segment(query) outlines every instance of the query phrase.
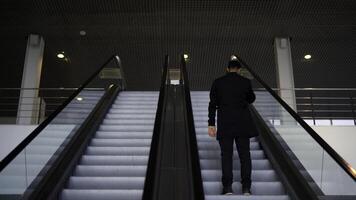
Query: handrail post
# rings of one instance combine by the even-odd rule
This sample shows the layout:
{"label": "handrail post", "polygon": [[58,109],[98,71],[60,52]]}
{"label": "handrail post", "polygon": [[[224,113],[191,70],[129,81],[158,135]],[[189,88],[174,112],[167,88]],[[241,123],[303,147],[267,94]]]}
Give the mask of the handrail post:
{"label": "handrail post", "polygon": [[316,125],[315,115],[314,108],[313,95],[311,90],[310,95],[310,99],[311,109],[312,113],[313,125]]}
{"label": "handrail post", "polygon": [[354,123],[355,127],[356,125],[356,117],[354,105],[352,91],[350,91],[350,99],[351,103],[350,101],[351,104],[352,116]]}
{"label": "handrail post", "polygon": [[39,97],[39,106],[38,110],[37,123],[38,125],[40,122],[40,121],[42,110],[41,111],[42,105],[42,98]]}
{"label": "handrail post", "polygon": [[124,74],[124,69],[123,71],[121,60],[119,56],[117,55],[114,56],[114,57],[117,64],[118,65],[121,77],[120,87],[122,87],[119,89],[124,90],[126,90],[127,85],[126,80],[126,78]]}

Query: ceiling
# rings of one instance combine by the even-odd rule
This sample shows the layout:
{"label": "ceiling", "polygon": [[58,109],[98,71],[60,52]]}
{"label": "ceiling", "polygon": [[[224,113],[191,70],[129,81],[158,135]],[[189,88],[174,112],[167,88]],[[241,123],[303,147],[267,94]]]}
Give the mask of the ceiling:
{"label": "ceiling", "polygon": [[[253,0],[169,1],[165,0],[155,1],[125,0],[78,0],[74,1],[56,0],[28,0],[21,3],[11,0],[2,0],[0,4],[1,48],[0,87],[20,87],[27,37],[31,33],[41,34],[45,40],[45,49],[40,87],[76,87],[89,77],[107,59],[114,54],[118,54],[122,61],[129,89],[134,90],[155,90],[159,88],[160,76],[165,54],[169,54],[172,66],[179,64],[179,55],[187,52],[191,58],[187,66],[192,89],[197,90],[208,89],[213,79],[224,73],[224,69],[231,54],[238,54],[272,87],[276,87],[275,64],[273,41],[276,36],[287,36],[291,37],[293,63],[296,87],[356,87],[356,0],[283,0],[269,1]],[[55,56],[60,51],[65,51],[71,62],[64,62]],[[312,59],[307,62],[303,59],[305,54],[312,54]],[[87,33],[84,37],[78,33],[83,29]]]}

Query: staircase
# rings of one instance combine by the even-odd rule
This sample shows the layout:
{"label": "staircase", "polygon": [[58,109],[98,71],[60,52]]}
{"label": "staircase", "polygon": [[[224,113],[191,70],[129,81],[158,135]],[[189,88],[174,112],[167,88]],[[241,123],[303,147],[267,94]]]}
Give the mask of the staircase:
{"label": "staircase", "polygon": [[191,94],[193,111],[200,161],[203,184],[206,200],[286,200],[290,199],[272,166],[268,159],[265,155],[259,144],[258,139],[252,137],[250,146],[251,150],[252,166],[252,196],[244,196],[241,191],[240,176],[240,165],[238,156],[236,151],[236,147],[234,145],[234,181],[233,185],[234,195],[220,195],[222,190],[221,177],[221,169],[220,150],[219,145],[215,138],[209,137],[207,132],[208,122],[208,114],[209,92],[205,91],[193,91]]}
{"label": "staircase", "polygon": [[60,199],[65,200],[125,200],[141,199],[142,196],[151,141],[159,92],[140,92],[126,91],[120,93],[115,101],[96,134],[92,139],[84,154],[75,169],[66,186],[60,195]]}

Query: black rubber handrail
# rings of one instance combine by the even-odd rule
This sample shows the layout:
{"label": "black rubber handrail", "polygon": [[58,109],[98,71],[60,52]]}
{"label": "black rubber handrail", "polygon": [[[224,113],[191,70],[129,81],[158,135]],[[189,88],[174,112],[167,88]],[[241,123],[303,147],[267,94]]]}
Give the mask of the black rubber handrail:
{"label": "black rubber handrail", "polygon": [[331,156],[348,175],[355,181],[356,181],[356,172],[349,163],[342,158],[333,148],[329,146],[329,144],[324,141],[308,124],[291,108],[275,91],[256,74],[241,58],[237,57],[237,58],[240,62],[251,74],[254,78],[256,80],[273,96],[290,115],[298,122],[315,141]]}
{"label": "black rubber handrail", "polygon": [[149,158],[147,166],[146,175],[142,199],[145,200],[152,200],[153,198],[155,182],[156,173],[156,169],[158,149],[159,140],[160,136],[161,128],[162,117],[164,109],[164,105],[167,82],[167,77],[169,60],[169,56],[167,55],[166,55],[162,71],[161,82],[159,96],[158,104],[156,112],[155,120],[152,138],[150,148]]}
{"label": "black rubber handrail", "polygon": [[50,122],[71,102],[91,81],[99,74],[101,70],[105,68],[106,65],[112,61],[114,58],[119,65],[120,63],[117,55],[112,55],[114,56],[110,56],[110,58],[105,61],[103,65],[88,78],[82,85],[78,87],[78,89],[73,92],[73,94],[64,101],[61,106],[60,106],[47,118],[39,125],[18,145],[1,161],[0,166],[0,173],[15,157],[16,159],[17,155],[21,153],[31,141],[39,135],[43,129],[45,129]]}
{"label": "black rubber handrail", "polygon": [[197,145],[197,141],[196,136],[194,120],[191,101],[190,88],[187,70],[186,69],[186,62],[184,57],[182,54],[181,61],[181,81],[183,82],[184,88],[184,92],[187,116],[187,121],[189,134],[190,144],[190,152],[192,168],[193,176],[193,181],[194,199],[197,200],[203,200],[205,199],[203,186],[201,172],[201,168],[199,158],[199,153]]}

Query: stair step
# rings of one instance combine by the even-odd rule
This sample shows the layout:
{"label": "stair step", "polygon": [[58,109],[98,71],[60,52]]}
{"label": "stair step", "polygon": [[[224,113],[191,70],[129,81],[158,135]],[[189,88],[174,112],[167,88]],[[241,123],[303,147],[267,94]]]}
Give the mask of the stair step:
{"label": "stair step", "polygon": [[68,189],[66,189],[62,191],[61,195],[61,199],[64,200],[141,200],[143,191],[141,190],[121,190],[115,189],[117,190],[90,190],[86,189],[86,190],[82,189],[78,190]]}
{"label": "stair step", "polygon": [[[213,141],[217,142],[216,138],[210,137],[208,134],[208,129],[206,126],[204,134],[197,134],[196,137],[198,141],[204,142]],[[258,140],[255,136],[254,138],[250,138],[250,142],[258,142]]]}
{"label": "stair step", "polygon": [[150,149],[150,147],[102,147],[92,146],[88,146],[88,147],[85,154],[88,155],[128,155],[132,156],[145,155],[145,156],[149,155]]}
{"label": "stair step", "polygon": [[[252,182],[251,189],[252,194],[257,195],[284,195],[285,193],[282,183],[278,182]],[[219,181],[215,182],[205,182],[203,183],[204,189],[206,195],[216,195],[221,193],[222,189],[222,185],[220,181],[218,182]],[[241,185],[242,184],[234,182],[232,186],[233,190],[237,192],[237,193],[241,192],[242,188],[241,189]]]}
{"label": "stair step", "polygon": [[104,119],[103,123],[101,124],[108,125],[150,125],[154,124],[154,119]]}
{"label": "stair step", "polygon": [[155,113],[153,114],[138,114],[140,115],[136,114],[112,114],[108,113],[106,116],[106,119],[150,119],[154,120],[155,118]]}
{"label": "stair step", "polygon": [[98,146],[115,147],[149,147],[151,144],[151,139],[101,139],[93,138],[90,143],[90,146]]}
{"label": "stair step", "polygon": [[[253,170],[252,173],[251,178],[253,182],[269,182],[278,181],[278,178],[276,172],[273,170]],[[222,174],[221,173],[221,169],[217,169],[219,170],[202,170],[202,177],[204,181],[204,182],[215,181],[220,181],[221,179]],[[240,175],[241,171],[239,170],[235,170],[233,171],[234,179],[232,180],[239,182],[241,179]]]}
{"label": "stair step", "polygon": [[[207,142],[203,141],[198,141],[198,148],[202,150],[219,150],[220,152],[220,147],[218,141],[211,141]],[[256,150],[260,149],[260,146],[258,142],[250,142],[250,149],[252,150]],[[234,144],[234,149],[236,149],[236,147]]]}
{"label": "stair step", "polygon": [[[200,159],[201,170],[202,169],[221,169],[221,163],[220,159],[215,160],[209,159]],[[272,167],[270,163],[267,159],[263,160],[252,160],[252,170],[261,170],[272,169]],[[235,159],[233,163],[233,167],[235,170],[239,170],[240,168],[240,162],[239,162],[236,160]]]}
{"label": "stair step", "polygon": [[100,155],[83,155],[81,159],[80,164],[85,165],[127,165],[125,166],[132,165],[146,165],[148,161],[148,155],[146,156],[114,156],[104,155],[106,156]]}
{"label": "stair step", "polygon": [[116,114],[155,114],[156,112],[156,110],[150,110],[134,109],[110,109],[109,113]]}
{"label": "stair step", "polygon": [[109,132],[111,131],[97,131],[95,135],[95,138],[102,139],[151,139],[152,137],[152,132],[136,132],[130,131],[131,132],[120,131],[122,132],[115,131]]}
{"label": "stair step", "polygon": [[141,131],[145,132],[149,131],[153,131],[153,124],[151,125],[100,125],[99,130],[100,131]]}
{"label": "stair step", "polygon": [[124,101],[122,101],[118,100],[114,102],[113,105],[157,105],[158,101],[142,101],[138,100]]}
{"label": "stair step", "polygon": [[126,104],[119,105],[115,105],[115,103],[112,107],[112,109],[148,109],[155,110],[157,109],[157,105],[153,104],[145,105],[124,105]]}
{"label": "stair step", "polygon": [[68,186],[69,188],[76,189],[128,189],[126,190],[135,189],[142,189],[143,187],[145,177],[81,177],[73,176],[69,178]]}
{"label": "stair step", "polygon": [[[221,155],[220,151],[210,150],[199,150],[199,157],[202,159],[220,159],[221,157]],[[251,158],[251,159],[256,160],[266,159],[266,157],[263,151],[261,150],[251,150],[250,152]],[[234,151],[234,159],[239,159],[237,151]]]}
{"label": "stair step", "polygon": [[74,175],[76,176],[97,177],[145,177],[146,173],[146,169],[147,167],[142,165],[142,166],[138,165],[130,166],[106,166],[86,165],[78,165],[75,170]]}
{"label": "stair step", "polygon": [[242,195],[206,195],[205,198],[205,200],[290,200],[290,198],[286,195],[252,195],[248,196]]}

